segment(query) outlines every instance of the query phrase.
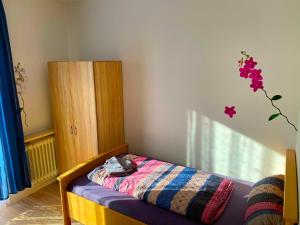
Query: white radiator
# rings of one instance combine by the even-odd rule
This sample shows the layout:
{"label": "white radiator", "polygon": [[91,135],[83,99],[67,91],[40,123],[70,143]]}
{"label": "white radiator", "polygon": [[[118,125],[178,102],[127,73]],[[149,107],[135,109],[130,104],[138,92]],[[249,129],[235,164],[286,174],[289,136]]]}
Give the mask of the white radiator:
{"label": "white radiator", "polygon": [[26,150],[27,154],[31,177],[32,185],[33,187],[41,183],[44,183],[48,181],[56,178],[57,174],[57,170],[55,156],[55,139],[53,134],[51,135],[38,137],[30,141],[25,142],[26,146]]}

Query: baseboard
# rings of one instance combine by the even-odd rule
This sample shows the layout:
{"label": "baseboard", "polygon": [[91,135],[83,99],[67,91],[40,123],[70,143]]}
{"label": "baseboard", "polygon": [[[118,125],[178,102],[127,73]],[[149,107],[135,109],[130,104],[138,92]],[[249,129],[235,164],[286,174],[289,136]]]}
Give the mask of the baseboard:
{"label": "baseboard", "polygon": [[18,194],[11,194],[5,204],[7,206],[11,204],[15,203],[26,197],[30,195],[47,186],[56,181],[57,178],[55,177],[52,178],[46,181],[42,182],[39,184],[34,185],[32,188],[28,188],[22,191],[17,193]]}

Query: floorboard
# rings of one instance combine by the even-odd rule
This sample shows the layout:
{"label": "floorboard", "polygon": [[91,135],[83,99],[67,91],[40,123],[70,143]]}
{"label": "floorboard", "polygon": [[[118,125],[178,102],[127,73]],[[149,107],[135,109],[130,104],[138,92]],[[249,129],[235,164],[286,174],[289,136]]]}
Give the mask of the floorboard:
{"label": "floorboard", "polygon": [[[23,199],[15,203],[0,209],[0,225],[35,225],[42,224],[61,225],[63,220],[62,219],[61,207],[60,200],[59,187],[57,182],[52,184]],[[71,223],[74,224],[79,224],[77,223]]]}

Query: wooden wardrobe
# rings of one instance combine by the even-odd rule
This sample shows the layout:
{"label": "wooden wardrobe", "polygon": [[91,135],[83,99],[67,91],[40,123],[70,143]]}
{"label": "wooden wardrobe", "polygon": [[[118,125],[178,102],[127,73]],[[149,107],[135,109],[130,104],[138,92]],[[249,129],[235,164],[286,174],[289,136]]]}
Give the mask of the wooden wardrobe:
{"label": "wooden wardrobe", "polygon": [[56,141],[56,152],[58,169],[60,174],[96,155],[124,143],[123,93],[122,76],[122,66],[120,61],[82,61],[78,62],[49,62],[49,76],[54,128]]}

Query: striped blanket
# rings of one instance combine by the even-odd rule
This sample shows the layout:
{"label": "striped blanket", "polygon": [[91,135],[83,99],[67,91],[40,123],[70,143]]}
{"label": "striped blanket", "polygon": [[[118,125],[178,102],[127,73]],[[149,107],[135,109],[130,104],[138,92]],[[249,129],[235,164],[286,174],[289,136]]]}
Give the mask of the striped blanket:
{"label": "striped blanket", "polygon": [[170,210],[206,224],[211,224],[219,218],[223,212],[228,202],[233,190],[233,181],[196,170],[192,168],[180,166],[165,162],[131,154],[122,156],[133,161],[137,166],[137,171],[128,176],[122,177],[117,177],[109,176],[102,167],[98,167],[88,174],[88,179],[100,185],[135,197],[162,208]]}

